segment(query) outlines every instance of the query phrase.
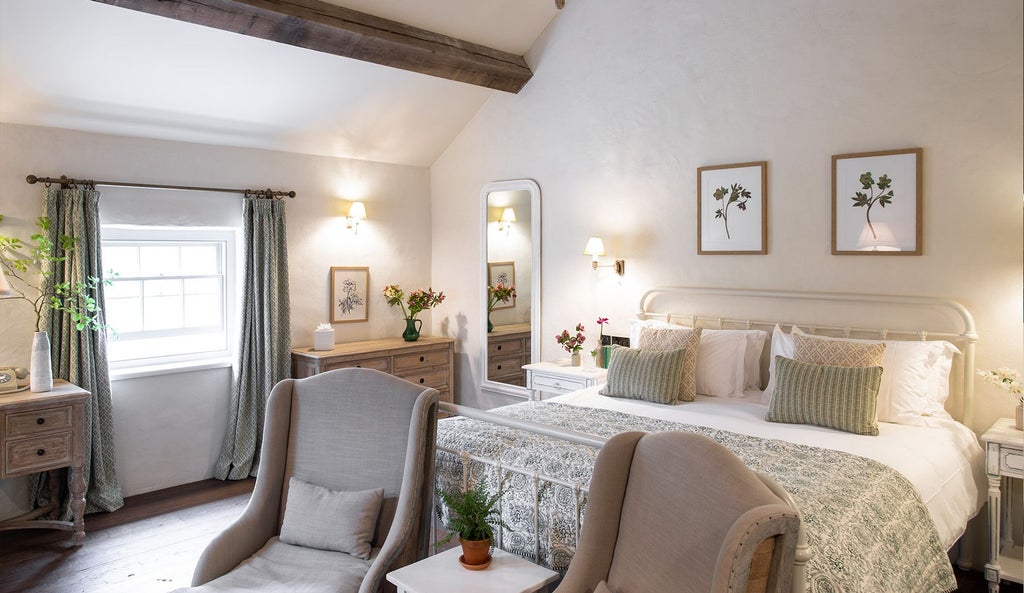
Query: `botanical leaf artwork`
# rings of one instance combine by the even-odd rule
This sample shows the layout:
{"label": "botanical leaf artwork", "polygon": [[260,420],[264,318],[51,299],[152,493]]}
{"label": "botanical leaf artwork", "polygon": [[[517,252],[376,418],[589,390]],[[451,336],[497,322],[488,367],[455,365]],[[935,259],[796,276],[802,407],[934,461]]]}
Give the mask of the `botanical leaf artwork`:
{"label": "botanical leaf artwork", "polygon": [[347,315],[355,311],[356,307],[363,305],[363,299],[358,290],[357,281],[350,279],[343,280],[342,290],[345,295],[344,298],[338,299],[338,306],[343,314]]}
{"label": "botanical leaf artwork", "polygon": [[739,184],[733,184],[728,188],[723,186],[716,189],[713,194],[715,200],[723,203],[722,207],[716,210],[715,215],[716,219],[720,218],[724,221],[727,239],[731,239],[728,223],[728,212],[729,206],[735,203],[737,208],[742,211],[746,211],[746,205],[751,197],[751,192]]}
{"label": "botanical leaf artwork", "polygon": [[873,238],[878,239],[870,217],[871,208],[877,203],[883,208],[887,205],[892,203],[894,196],[891,186],[892,181],[887,174],[881,175],[876,183],[871,172],[865,172],[858,177],[864,191],[857,191],[852,199],[854,207],[866,207],[866,220]]}

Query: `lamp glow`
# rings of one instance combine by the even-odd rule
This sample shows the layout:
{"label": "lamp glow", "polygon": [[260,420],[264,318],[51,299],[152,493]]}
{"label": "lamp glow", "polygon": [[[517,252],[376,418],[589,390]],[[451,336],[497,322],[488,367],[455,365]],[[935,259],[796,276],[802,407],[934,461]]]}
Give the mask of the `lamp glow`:
{"label": "lamp glow", "polygon": [[503,231],[507,235],[509,232],[513,223],[517,222],[516,214],[512,207],[505,207],[500,218],[498,226],[499,232]]}
{"label": "lamp glow", "polygon": [[352,203],[349,209],[346,228],[350,230],[355,234],[358,234],[358,228],[360,220],[366,220],[367,217],[364,203],[360,201],[357,201]]}
{"label": "lamp glow", "polygon": [[856,245],[859,251],[899,251],[898,243],[892,230],[889,224],[882,222],[876,222],[871,225],[865,224],[860,234]]}

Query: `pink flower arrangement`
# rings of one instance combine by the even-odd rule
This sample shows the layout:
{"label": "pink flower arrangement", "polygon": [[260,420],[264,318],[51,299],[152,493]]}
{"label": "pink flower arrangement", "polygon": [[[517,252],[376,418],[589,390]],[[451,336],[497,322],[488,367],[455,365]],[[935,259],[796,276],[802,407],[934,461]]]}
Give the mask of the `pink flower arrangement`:
{"label": "pink flower arrangement", "polygon": [[382,290],[389,306],[401,306],[404,319],[414,319],[421,311],[435,307],[444,301],[445,297],[444,292],[434,292],[430,287],[426,291],[419,289],[413,290],[406,300],[404,292],[398,285],[388,285]]}
{"label": "pink flower arrangement", "polygon": [[580,352],[586,339],[583,333],[584,329],[583,325],[578,323],[575,327],[576,334],[574,336],[570,334],[568,330],[564,330],[559,334],[556,335],[556,340],[568,353],[575,354]]}
{"label": "pink flower arrangement", "polygon": [[505,285],[500,282],[493,286],[487,286],[489,297],[487,310],[489,314],[493,308],[499,302],[506,303],[517,296],[515,286],[513,285]]}

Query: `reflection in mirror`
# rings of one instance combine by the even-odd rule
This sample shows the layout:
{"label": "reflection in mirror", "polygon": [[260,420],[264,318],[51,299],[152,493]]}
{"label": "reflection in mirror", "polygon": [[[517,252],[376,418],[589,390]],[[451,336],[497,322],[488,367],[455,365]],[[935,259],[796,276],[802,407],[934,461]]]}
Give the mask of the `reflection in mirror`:
{"label": "reflection in mirror", "polygon": [[481,287],[484,317],[483,361],[482,366],[484,387],[510,395],[527,396],[524,365],[535,359],[533,332],[539,328],[539,224],[539,187],[529,179],[488,184],[482,192],[483,205],[484,265],[482,271],[485,285]]}

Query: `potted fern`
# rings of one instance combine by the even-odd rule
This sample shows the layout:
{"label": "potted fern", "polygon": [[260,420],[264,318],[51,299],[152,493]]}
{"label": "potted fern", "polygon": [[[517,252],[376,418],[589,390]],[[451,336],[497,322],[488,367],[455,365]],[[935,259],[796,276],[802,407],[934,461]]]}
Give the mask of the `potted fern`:
{"label": "potted fern", "polygon": [[495,506],[502,495],[501,491],[489,496],[482,483],[478,483],[475,488],[457,492],[438,490],[438,496],[449,511],[445,527],[449,532],[447,536],[437,542],[436,546],[442,546],[458,535],[464,553],[459,560],[464,567],[470,570],[481,570],[490,565],[492,559],[490,552],[493,535],[493,526],[508,527],[501,519]]}

